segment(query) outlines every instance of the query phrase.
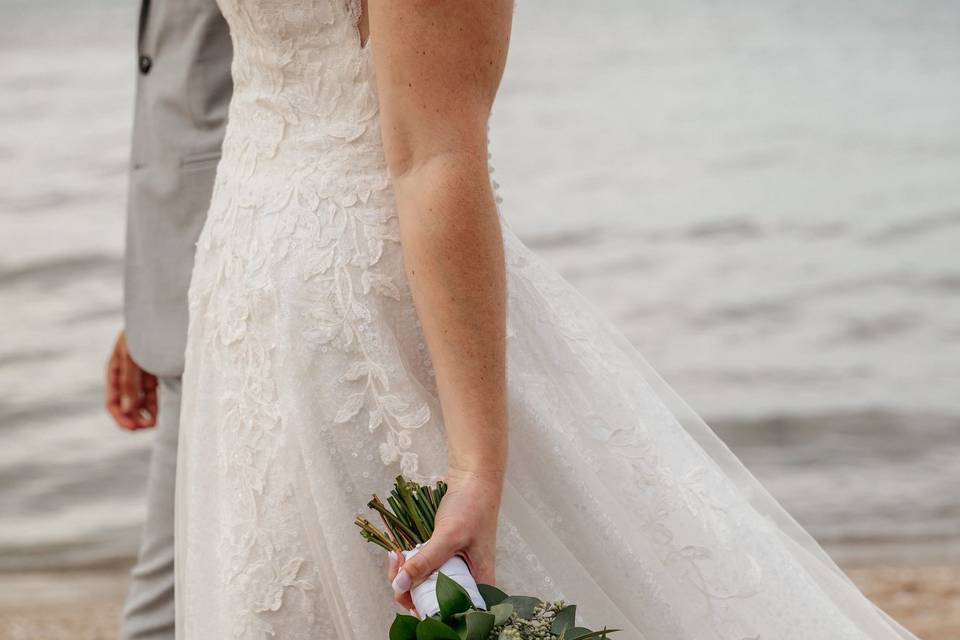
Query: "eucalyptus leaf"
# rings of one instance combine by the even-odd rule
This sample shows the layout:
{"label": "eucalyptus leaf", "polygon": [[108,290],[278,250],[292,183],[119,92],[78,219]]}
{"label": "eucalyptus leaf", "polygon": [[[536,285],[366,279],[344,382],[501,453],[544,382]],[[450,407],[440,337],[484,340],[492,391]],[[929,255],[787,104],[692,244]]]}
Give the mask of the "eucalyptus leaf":
{"label": "eucalyptus leaf", "polygon": [[508,619],[512,615],[514,610],[512,605],[506,602],[502,602],[491,607],[489,611],[495,615],[495,626],[499,626],[505,624]]}
{"label": "eucalyptus leaf", "polygon": [[551,626],[551,633],[559,635],[575,626],[575,621],[576,605],[567,605],[560,609],[557,613]]}
{"label": "eucalyptus leaf", "polygon": [[441,618],[446,621],[452,616],[457,613],[465,612],[472,607],[472,602],[468,594],[464,588],[452,579],[441,572],[438,575],[436,586],[436,593],[440,609]]}
{"label": "eucalyptus leaf", "polygon": [[567,630],[566,631],[563,636],[564,640],[578,640],[583,637],[593,632],[590,629],[582,627],[574,627]]}
{"label": "eucalyptus leaf", "polygon": [[535,608],[543,603],[535,597],[525,596],[509,596],[501,602],[512,605],[514,612],[519,617],[523,619],[530,619],[533,615]]}
{"label": "eucalyptus leaf", "polygon": [[389,630],[389,640],[416,640],[417,636],[416,629],[420,621],[416,617],[408,615],[397,614]]}
{"label": "eucalyptus leaf", "polygon": [[416,628],[416,640],[460,640],[459,636],[453,629],[436,618],[428,617],[421,621]]}
{"label": "eucalyptus leaf", "polygon": [[486,640],[495,625],[495,617],[492,613],[481,611],[471,611],[466,613],[466,632],[464,640]]}
{"label": "eucalyptus leaf", "polygon": [[496,587],[491,585],[483,584],[478,584],[478,589],[488,608],[492,607],[495,605],[499,604],[508,597],[508,595]]}
{"label": "eucalyptus leaf", "polygon": [[619,631],[619,629],[605,629],[607,628],[597,631],[589,631],[583,635],[569,636],[564,635],[566,640],[586,640],[603,638],[604,639],[608,638],[607,634]]}

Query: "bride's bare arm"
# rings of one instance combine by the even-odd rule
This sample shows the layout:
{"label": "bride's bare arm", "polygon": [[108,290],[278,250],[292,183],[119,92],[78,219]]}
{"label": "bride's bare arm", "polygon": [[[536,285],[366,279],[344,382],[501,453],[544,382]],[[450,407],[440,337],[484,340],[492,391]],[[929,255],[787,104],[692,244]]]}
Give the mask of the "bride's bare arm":
{"label": "bride's bare arm", "polygon": [[506,459],[505,335],[505,270],[501,234],[487,167],[486,123],[505,63],[511,23],[512,3],[508,0],[369,0],[367,10],[380,104],[382,134],[396,197],[407,276],[435,368],[447,437],[450,486],[433,539],[414,559],[408,561],[395,582],[405,604],[404,588],[420,580],[456,552],[464,552],[479,580],[492,582],[496,520]]}

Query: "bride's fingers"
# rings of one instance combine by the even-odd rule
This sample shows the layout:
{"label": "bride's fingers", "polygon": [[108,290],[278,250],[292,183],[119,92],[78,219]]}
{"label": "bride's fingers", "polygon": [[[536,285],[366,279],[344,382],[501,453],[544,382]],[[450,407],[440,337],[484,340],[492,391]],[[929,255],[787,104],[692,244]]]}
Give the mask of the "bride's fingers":
{"label": "bride's fingers", "polygon": [[389,561],[388,572],[388,580],[392,582],[398,572],[401,562],[402,556],[394,551],[389,551],[388,554]]}
{"label": "bride's fingers", "polygon": [[392,587],[396,593],[405,593],[425,579],[435,570],[452,557],[459,550],[464,548],[463,534],[458,530],[442,532],[438,527],[434,532],[430,539],[421,547],[417,554],[406,560],[392,583]]}
{"label": "bride's fingers", "polygon": [[[391,550],[388,554],[389,559],[388,574],[388,580],[392,583],[403,564],[405,560],[403,555]],[[406,609],[410,610],[412,614],[416,615],[410,592],[394,593],[395,601]]]}
{"label": "bride's fingers", "polygon": [[405,592],[401,594],[395,594],[394,598],[397,603],[409,611],[414,612],[416,611],[412,599],[410,592]]}

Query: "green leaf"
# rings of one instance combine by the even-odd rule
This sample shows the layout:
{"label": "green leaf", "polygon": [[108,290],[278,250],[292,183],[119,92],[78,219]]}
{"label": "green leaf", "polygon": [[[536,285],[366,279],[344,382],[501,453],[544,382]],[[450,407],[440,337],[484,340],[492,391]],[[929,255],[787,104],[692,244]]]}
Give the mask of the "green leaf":
{"label": "green leaf", "polygon": [[534,609],[543,603],[537,598],[526,596],[509,596],[501,602],[511,604],[516,615],[522,619],[530,619],[533,615]]}
{"label": "green leaf", "polygon": [[508,597],[506,593],[494,586],[485,584],[478,584],[478,589],[486,604],[488,609],[500,603]]}
{"label": "green leaf", "polygon": [[590,629],[582,627],[573,627],[565,631],[564,636],[563,636],[565,640],[578,640],[588,634],[593,633]]}
{"label": "green leaf", "polygon": [[495,617],[495,626],[499,626],[505,624],[514,611],[513,607],[511,604],[503,602],[492,606],[489,610]]}
{"label": "green leaf", "polygon": [[468,594],[464,588],[456,582],[441,572],[440,572],[437,579],[436,592],[440,609],[441,618],[445,620],[449,619],[453,614],[464,612],[472,607],[472,602]]}
{"label": "green leaf", "polygon": [[576,605],[567,605],[558,611],[551,626],[551,633],[558,635],[575,626],[575,619]]}
{"label": "green leaf", "polygon": [[389,640],[416,640],[417,636],[416,629],[420,621],[416,617],[408,615],[397,614],[389,630]]}
{"label": "green leaf", "polygon": [[452,628],[435,618],[429,617],[420,621],[416,629],[416,640],[460,640],[459,636]]}
{"label": "green leaf", "polygon": [[495,616],[489,612],[479,611],[469,611],[466,615],[466,633],[463,640],[485,640],[495,625]]}

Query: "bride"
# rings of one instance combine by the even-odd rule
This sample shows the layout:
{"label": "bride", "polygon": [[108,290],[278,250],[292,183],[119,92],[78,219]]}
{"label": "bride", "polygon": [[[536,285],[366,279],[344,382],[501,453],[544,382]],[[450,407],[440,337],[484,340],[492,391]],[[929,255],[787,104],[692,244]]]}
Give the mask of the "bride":
{"label": "bride", "polygon": [[914,637],[873,606],[608,322],[513,234],[498,211],[488,172],[486,124],[506,59],[512,9],[510,0],[329,0],[219,0],[233,38],[235,90],[212,202],[198,245],[192,280],[177,488],[177,637],[194,640],[257,638],[367,640],[384,637],[394,614],[382,575],[389,561],[355,534],[353,520],[372,493],[385,491],[399,472],[421,481],[445,477],[449,484],[433,537],[419,555],[388,570],[397,601],[410,608],[409,588],[454,554],[464,555],[477,579],[514,592],[577,602],[586,625],[619,627],[622,640],[891,639]]}

